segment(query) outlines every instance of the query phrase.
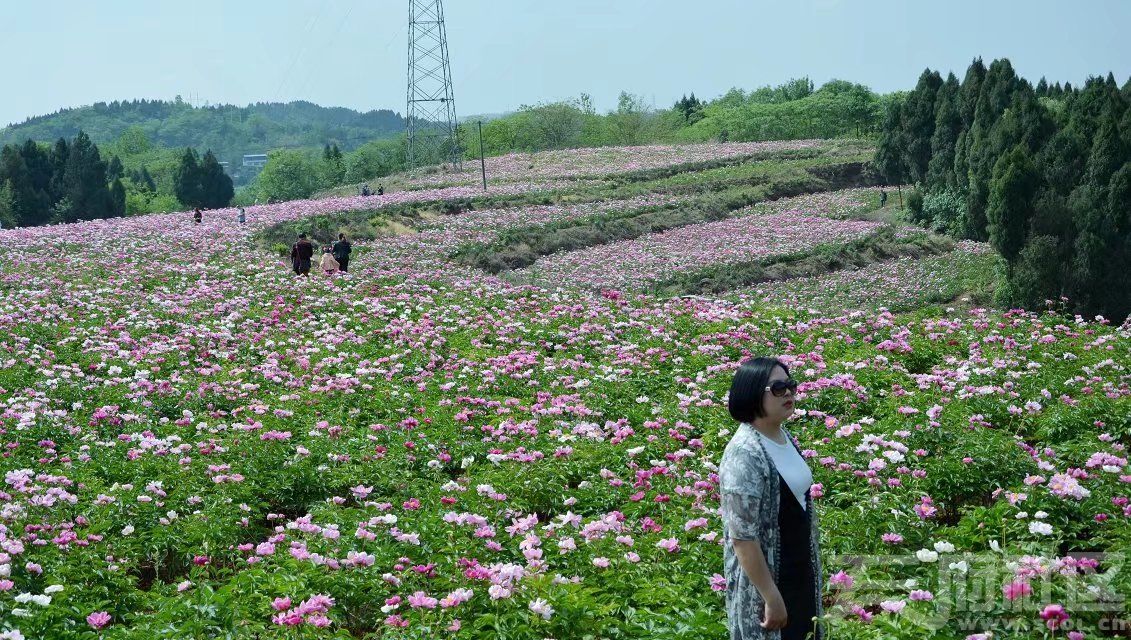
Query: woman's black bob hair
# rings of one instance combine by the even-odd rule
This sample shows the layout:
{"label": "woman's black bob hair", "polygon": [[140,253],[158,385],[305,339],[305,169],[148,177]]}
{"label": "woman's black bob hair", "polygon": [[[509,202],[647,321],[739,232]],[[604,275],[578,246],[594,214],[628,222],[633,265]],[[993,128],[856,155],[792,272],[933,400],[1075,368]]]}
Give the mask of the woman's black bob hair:
{"label": "woman's black bob hair", "polygon": [[751,423],[754,419],[766,415],[763,404],[764,392],[775,367],[781,367],[789,377],[789,368],[775,357],[758,357],[743,361],[734,375],[729,394],[728,408],[731,415],[738,422]]}

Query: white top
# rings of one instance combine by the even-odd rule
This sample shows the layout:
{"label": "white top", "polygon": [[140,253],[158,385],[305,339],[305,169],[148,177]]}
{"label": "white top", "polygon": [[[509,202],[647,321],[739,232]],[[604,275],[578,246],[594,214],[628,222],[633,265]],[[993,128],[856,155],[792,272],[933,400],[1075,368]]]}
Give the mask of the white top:
{"label": "white top", "polygon": [[751,425],[751,429],[757,433],[778,471],[789,487],[802,507],[806,508],[805,492],[811,487],[813,481],[813,474],[804,459],[787,437],[784,431],[778,431],[783,443],[776,442]]}

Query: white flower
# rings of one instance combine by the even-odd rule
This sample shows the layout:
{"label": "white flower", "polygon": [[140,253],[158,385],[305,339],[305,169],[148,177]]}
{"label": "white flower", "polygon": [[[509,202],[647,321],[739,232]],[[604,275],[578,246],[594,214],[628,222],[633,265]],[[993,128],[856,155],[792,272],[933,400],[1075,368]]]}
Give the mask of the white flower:
{"label": "white flower", "polygon": [[938,541],[933,545],[935,550],[940,553],[951,553],[955,551],[955,547],[953,544],[946,541]]}
{"label": "white flower", "polygon": [[963,560],[958,562],[951,563],[948,565],[950,570],[959,572],[963,574],[967,573],[969,568],[967,562]]}
{"label": "white flower", "polygon": [[31,597],[31,601],[41,606],[45,607],[49,605],[52,600],[51,596],[47,595],[39,594],[41,595],[35,595]]}
{"label": "white flower", "polygon": [[51,585],[45,588],[44,591],[45,594],[49,594],[58,592],[64,590],[64,586],[59,584],[54,584],[56,585]]}
{"label": "white flower", "polygon": [[538,598],[531,601],[528,606],[531,611],[547,620],[551,617],[555,610],[544,600],[540,598]]}
{"label": "white flower", "polygon": [[121,532],[123,536],[128,536],[132,534],[135,530],[134,525],[128,525],[123,528]]}
{"label": "white flower", "polygon": [[1032,515],[1036,519],[1042,519],[1046,518],[1049,514],[1047,512],[1043,511],[1038,511]]}
{"label": "white flower", "polygon": [[930,563],[938,561],[939,554],[934,551],[926,549],[922,549],[916,552],[916,556],[919,561],[925,563]]}
{"label": "white flower", "polygon": [[996,540],[991,540],[989,544],[990,548],[995,552],[1001,552],[1001,548],[999,542]]}
{"label": "white flower", "polygon": [[626,453],[630,456],[635,456],[641,454],[645,450],[645,446],[641,446],[632,448],[626,450]]}
{"label": "white flower", "polygon": [[1034,521],[1030,522],[1029,529],[1030,533],[1045,535],[1052,535],[1053,531],[1053,526],[1045,522]]}

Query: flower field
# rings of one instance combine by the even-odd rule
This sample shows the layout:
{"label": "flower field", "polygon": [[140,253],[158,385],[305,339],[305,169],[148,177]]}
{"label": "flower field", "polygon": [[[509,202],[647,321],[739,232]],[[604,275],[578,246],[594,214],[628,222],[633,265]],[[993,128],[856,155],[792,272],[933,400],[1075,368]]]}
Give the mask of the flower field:
{"label": "flower field", "polygon": [[[485,159],[489,181],[496,182],[528,181],[532,179],[597,177],[620,173],[778,152],[820,147],[821,142],[814,140],[797,141],[639,146],[635,147],[608,147],[561,150],[533,154],[515,153]],[[481,179],[479,163],[467,161],[461,171],[442,171],[409,179],[405,184],[418,187],[428,185],[475,185]]]}
{"label": "flower field", "polygon": [[873,264],[861,269],[836,271],[822,276],[792,279],[788,281],[762,285],[746,294],[752,297],[751,304],[793,307],[811,310],[816,313],[841,312],[882,307],[891,310],[911,310],[941,300],[950,300],[977,285],[984,285],[992,278],[995,254],[986,244],[962,240],[954,251],[942,255],[919,258],[902,258]]}
{"label": "flower field", "polygon": [[548,286],[563,284],[600,289],[618,289],[639,290],[673,274],[701,268],[707,265],[724,264],[792,254],[822,245],[839,244],[867,235],[882,226],[878,222],[836,219],[867,206],[862,197],[868,190],[851,190],[844,192],[819,193],[756,205],[728,220],[679,228],[634,239],[545,257],[532,266],[514,271],[513,280]]}
{"label": "flower field", "polygon": [[[1112,553],[1130,546],[1131,330],[1094,319],[986,310],[892,313],[861,305],[865,291],[915,304],[926,272],[947,276],[942,261],[837,274],[843,280],[777,284],[772,307],[754,294],[719,300],[653,298],[634,291],[664,273],[771,248],[778,251],[865,235],[880,223],[842,219],[858,205],[847,195],[810,196],[821,214],[779,200],[755,214],[539,260],[539,280],[554,287],[519,286],[447,261],[452,248],[518,226],[672,202],[660,195],[628,201],[475,211],[427,220],[413,233],[357,244],[350,274],[300,279],[255,240],[267,226],[325,213],[468,195],[460,188],[249,207],[247,226],[236,225],[234,210],[208,211],[201,226],[182,213],[0,232],[0,638],[725,638],[717,463],[734,427],[724,407],[732,369],[749,354],[781,354],[801,381],[800,414],[790,425],[813,469],[826,572],[828,623],[835,638],[966,638],[993,626],[995,638],[1065,637],[1066,629],[1095,629],[1131,590],[1131,573]],[[665,149],[623,150],[608,164],[628,171],[673,160]],[[568,169],[526,173],[536,182],[499,187],[515,193],[547,189]],[[599,296],[555,287],[562,283],[624,289]]]}

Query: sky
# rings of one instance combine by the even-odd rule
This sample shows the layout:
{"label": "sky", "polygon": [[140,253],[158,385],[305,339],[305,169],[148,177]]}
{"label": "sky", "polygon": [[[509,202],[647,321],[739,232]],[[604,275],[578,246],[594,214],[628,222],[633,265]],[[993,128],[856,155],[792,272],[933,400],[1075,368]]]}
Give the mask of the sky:
{"label": "sky", "polygon": [[[784,0],[447,0],[444,4],[457,115],[509,112],[522,105],[573,98],[586,91],[599,110],[612,109],[622,89],[640,95],[658,107],[667,107],[686,92],[713,99],[733,87],[750,89],[808,75],[817,85],[834,78],[863,83],[881,92],[912,88],[923,69],[953,70],[960,78],[973,57],[1008,57],[1022,77],[1081,83],[1087,76],[1114,72],[1121,85],[1131,74],[1131,0]],[[172,99],[177,95],[200,104],[306,100],[328,106],[405,111],[408,1],[402,0],[39,0],[0,0],[0,42],[11,57],[0,78],[0,126],[66,108],[119,99]]]}

